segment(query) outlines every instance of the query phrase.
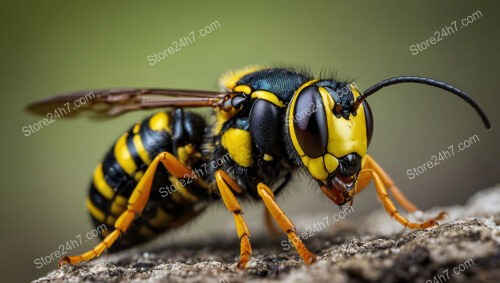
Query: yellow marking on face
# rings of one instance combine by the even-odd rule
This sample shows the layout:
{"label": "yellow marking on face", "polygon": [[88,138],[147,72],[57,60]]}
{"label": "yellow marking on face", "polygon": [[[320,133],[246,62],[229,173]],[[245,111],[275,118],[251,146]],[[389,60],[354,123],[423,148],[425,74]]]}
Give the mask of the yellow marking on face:
{"label": "yellow marking on face", "polygon": [[228,72],[221,76],[219,80],[219,84],[221,88],[225,88],[228,90],[232,91],[236,85],[237,82],[243,77],[249,74],[257,71],[264,68],[265,67],[259,66],[247,66],[247,67],[237,70]]}
{"label": "yellow marking on face", "polygon": [[315,158],[311,158],[307,156],[300,157],[304,165],[308,170],[312,177],[318,180],[326,180],[329,174],[333,173],[338,166],[339,163],[337,158],[328,153],[326,153],[323,155]]}
{"label": "yellow marking on face", "polygon": [[147,222],[152,226],[156,228],[165,228],[169,227],[174,218],[162,209],[158,207],[155,217],[154,217]]}
{"label": "yellow marking on face", "polygon": [[[356,153],[363,157],[365,156],[367,149],[367,137],[365,117],[363,106],[361,104],[355,116],[351,114],[348,121],[342,117],[338,118],[331,114],[327,114],[328,134],[329,133],[327,150],[336,157],[339,158],[350,153]],[[359,94],[356,88],[351,89],[356,99]],[[331,110],[334,105],[327,105]]]}
{"label": "yellow marking on face", "polygon": [[328,172],[326,171],[323,156],[321,156],[314,158],[310,158],[306,156],[305,156],[301,158],[305,166],[307,167],[309,172],[313,178],[320,180],[326,180],[328,176]]}
{"label": "yellow marking on face", "polygon": [[113,190],[108,184],[104,178],[103,172],[102,163],[100,163],[95,170],[93,176],[93,182],[98,192],[104,197],[109,200],[111,200],[115,194]]}
{"label": "yellow marking on face", "polygon": [[169,133],[173,132],[172,131],[170,125],[170,117],[164,112],[158,112],[150,118],[149,122],[149,126],[152,130],[157,131],[166,131]]}
{"label": "yellow marking on face", "polygon": [[119,204],[115,201],[113,201],[112,205],[111,203],[110,211],[113,215],[118,216],[120,216],[122,212],[126,210],[126,206]]}
{"label": "yellow marking on face", "polygon": [[294,114],[295,106],[298,96],[302,90],[306,87],[311,85],[317,82],[317,80],[312,80],[305,83],[298,88],[295,93],[288,107],[288,126],[291,140],[293,145],[299,156],[304,156],[304,152],[301,148],[296,136],[294,128]]}
{"label": "yellow marking on face", "polygon": [[126,140],[127,140],[128,133],[126,133],[120,137],[115,145],[114,150],[114,155],[116,160],[124,171],[130,176],[133,176],[134,172],[138,169],[135,163],[132,158],[127,146]]}
{"label": "yellow marking on face", "polygon": [[265,100],[281,108],[285,108],[285,104],[281,101],[279,99],[276,95],[270,92],[262,90],[257,90],[252,93],[251,98],[256,99],[260,99]]}
{"label": "yellow marking on face", "polygon": [[243,167],[249,167],[253,165],[252,152],[252,142],[250,132],[240,129],[235,128],[231,128],[223,133],[221,140],[223,146],[228,152],[233,160],[239,165]]}
{"label": "yellow marking on face", "polygon": [[275,158],[271,155],[266,153],[265,155],[264,153],[263,159],[266,161],[271,161]]}
{"label": "yellow marking on face", "polygon": [[322,100],[325,105],[326,110],[330,109],[330,112],[332,108],[333,109],[335,102],[332,97],[327,90],[323,87],[318,87],[318,90],[322,98]]}
{"label": "yellow marking on face", "polygon": [[141,136],[137,134],[133,136],[133,143],[139,156],[141,159],[145,164],[149,164],[151,162],[149,154],[144,147],[143,142],[142,144]]}
{"label": "yellow marking on face", "polygon": [[337,158],[336,158],[332,155],[328,153],[327,152],[324,156],[324,163],[328,173],[332,173],[333,172],[337,169],[339,162]]}
{"label": "yellow marking on face", "polygon": [[87,198],[86,201],[86,206],[91,215],[96,219],[101,222],[104,222],[105,218],[105,213],[95,206],[89,198]]}
{"label": "yellow marking on face", "polygon": [[234,90],[232,91],[237,92],[242,92],[248,95],[249,94],[252,92],[252,88],[250,86],[246,85],[238,85],[232,89]]}
{"label": "yellow marking on face", "polygon": [[142,226],[139,230],[139,233],[142,237],[147,238],[149,239],[154,237],[155,235],[155,234],[151,229],[146,226]]}
{"label": "yellow marking on face", "polygon": [[139,123],[137,123],[133,128],[132,132],[135,134],[138,134],[139,133],[141,124]]}

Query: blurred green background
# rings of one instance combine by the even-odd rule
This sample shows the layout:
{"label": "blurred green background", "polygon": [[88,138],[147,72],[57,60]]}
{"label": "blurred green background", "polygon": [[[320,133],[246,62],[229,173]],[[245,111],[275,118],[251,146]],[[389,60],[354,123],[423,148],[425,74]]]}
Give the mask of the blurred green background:
{"label": "blurred green background", "polygon": [[[97,123],[84,118],[73,120],[60,119],[26,138],[21,130],[23,126],[38,122],[41,118],[23,112],[25,105],[34,100],[64,92],[93,88],[149,86],[216,90],[218,76],[226,71],[250,64],[283,64],[309,68],[315,74],[323,70],[336,71],[340,78],[353,78],[362,90],[389,76],[409,74],[429,76],[457,85],[473,96],[490,117],[494,128],[487,132],[473,110],[462,101],[437,89],[415,85],[392,87],[369,98],[375,121],[374,135],[369,151],[390,174],[407,196],[423,209],[438,205],[460,204],[476,191],[498,183],[500,168],[498,149],[499,95],[499,47],[500,6],[497,2],[447,1],[405,2],[337,1],[246,1],[240,4],[231,1],[153,1],[137,3],[112,1],[3,1],[0,16],[1,44],[0,49],[2,90],[0,111],[2,127],[1,149],[2,179],[1,217],[3,226],[1,234],[2,282],[19,282],[36,278],[57,267],[54,262],[38,270],[34,263],[35,258],[48,255],[65,242],[92,229],[84,204],[91,173],[116,138],[134,122],[146,116],[145,112],[131,113],[107,122]],[[279,201],[292,220],[302,214],[338,211],[337,207],[306,181],[301,181]],[[234,229],[231,216],[219,205],[189,227],[166,237],[177,238],[212,236],[222,230]],[[443,150],[474,135],[479,136],[479,142],[411,181],[405,171],[424,163]],[[482,18],[414,56],[409,49],[410,45],[424,41],[443,27],[470,15],[478,10],[482,11]],[[221,24],[219,28],[152,67],[146,57],[164,50],[181,37],[205,27],[216,20]],[[358,217],[378,207],[374,190],[367,190],[353,202]],[[245,205],[250,229],[263,225],[260,205]],[[77,252],[91,248],[95,242],[87,242]]]}

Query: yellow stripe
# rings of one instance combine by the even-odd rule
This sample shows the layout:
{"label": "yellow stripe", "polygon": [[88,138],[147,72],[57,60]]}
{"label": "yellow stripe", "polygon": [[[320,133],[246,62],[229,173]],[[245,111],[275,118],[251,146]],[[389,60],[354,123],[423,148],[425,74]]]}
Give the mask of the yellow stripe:
{"label": "yellow stripe", "polygon": [[228,89],[229,90],[233,90],[233,89],[236,85],[237,81],[238,81],[243,77],[249,74],[257,71],[264,68],[263,66],[248,66],[244,68],[241,68],[243,69],[228,72],[221,76],[219,80],[219,85]]}
{"label": "yellow stripe", "polygon": [[272,161],[274,159],[272,155],[266,153],[265,155],[264,153],[263,159],[266,161]]}
{"label": "yellow stripe", "polygon": [[104,197],[109,200],[113,199],[114,193],[114,192],[110,186],[109,186],[104,178],[102,166],[101,162],[97,167],[94,173],[93,180],[95,186],[98,192]]}
{"label": "yellow stripe", "polygon": [[145,149],[142,142],[140,135],[134,135],[133,139],[133,143],[135,147],[137,152],[139,155],[141,159],[145,164],[149,164],[151,162],[150,159],[149,154]]}
{"label": "yellow stripe", "polygon": [[234,87],[233,91],[236,92],[242,92],[248,95],[249,94],[251,93],[252,89],[250,86],[246,85],[236,85],[238,86]]}
{"label": "yellow stripe", "polygon": [[157,228],[166,228],[170,226],[170,223],[173,219],[173,217],[163,210],[164,209],[158,208],[157,213],[155,217],[149,220],[149,224],[154,227]]}
{"label": "yellow stripe", "polygon": [[115,203],[117,203],[117,205],[126,206],[128,200],[125,197],[118,195],[114,200]]}
{"label": "yellow stripe", "polygon": [[99,221],[102,222],[104,222],[105,217],[105,213],[103,212],[95,206],[89,198],[87,198],[86,202],[86,206],[91,215]]}
{"label": "yellow stripe", "polygon": [[192,144],[187,144],[187,145],[180,147],[177,148],[177,155],[179,160],[183,163],[187,163],[187,162],[194,151],[194,148]]}
{"label": "yellow stripe", "polygon": [[120,216],[122,212],[126,210],[126,206],[119,204],[115,201],[111,204],[110,211],[113,215]]}
{"label": "yellow stripe", "polygon": [[284,108],[285,106],[283,102],[279,100],[277,96],[274,94],[270,92],[262,90],[257,90],[252,93],[251,97],[254,98],[262,99],[272,103],[277,106],[281,108]]}
{"label": "yellow stripe", "polygon": [[[104,197],[109,200],[112,200],[115,194],[111,187],[107,183],[104,178],[102,168],[102,162],[97,167],[94,173],[94,184],[98,192]],[[126,209],[127,200],[124,196],[117,195],[114,199],[111,205],[111,213],[118,216]],[[104,222],[104,213],[97,208],[88,200],[92,206],[93,207],[89,208],[89,203],[87,203],[87,206],[93,215],[97,218],[95,213],[102,213],[102,219],[98,219]]]}
{"label": "yellow stripe", "polygon": [[149,123],[150,128],[155,131],[166,131],[170,134],[172,132],[170,126],[170,119],[168,115],[164,112],[158,112],[150,118]]}
{"label": "yellow stripe", "polygon": [[127,140],[128,133],[125,133],[125,134],[121,136],[115,145],[114,150],[114,154],[115,158],[124,171],[130,176],[134,175],[133,174],[137,169],[137,167],[133,160],[129,151],[127,147],[126,138]]}
{"label": "yellow stripe", "polygon": [[229,120],[233,118],[239,111],[239,110],[233,107],[230,111],[218,110],[216,112],[216,124],[212,131],[213,136],[214,135],[218,135],[220,132],[224,124],[225,123]]}
{"label": "yellow stripe", "polygon": [[145,173],[141,170],[137,171],[134,175],[134,180],[137,182],[139,182],[142,178],[144,174]]}
{"label": "yellow stripe", "polygon": [[139,123],[138,123],[134,126],[133,131],[134,132],[132,133],[137,134],[139,133],[141,124]]}
{"label": "yellow stripe", "polygon": [[[174,177],[175,176],[170,176],[169,179],[176,189],[172,194],[172,198],[179,203],[183,203],[179,200],[181,199],[175,198],[179,195],[180,195],[185,199],[191,202],[197,202],[198,198],[192,194],[183,186],[181,184],[178,178]],[[192,180],[191,178],[191,182],[195,182]]]}

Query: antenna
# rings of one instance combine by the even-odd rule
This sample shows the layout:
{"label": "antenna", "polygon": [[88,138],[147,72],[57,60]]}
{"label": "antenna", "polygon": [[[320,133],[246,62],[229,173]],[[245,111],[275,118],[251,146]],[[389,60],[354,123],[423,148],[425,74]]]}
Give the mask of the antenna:
{"label": "antenna", "polygon": [[357,110],[360,104],[369,96],[383,88],[389,86],[402,83],[414,83],[423,84],[439,88],[452,93],[464,100],[475,109],[475,110],[481,118],[486,128],[490,130],[491,126],[489,120],[485,113],[473,99],[463,91],[449,84],[436,80],[424,77],[412,76],[399,76],[384,80],[374,85],[369,88],[361,95],[357,98],[353,105],[353,109]]}

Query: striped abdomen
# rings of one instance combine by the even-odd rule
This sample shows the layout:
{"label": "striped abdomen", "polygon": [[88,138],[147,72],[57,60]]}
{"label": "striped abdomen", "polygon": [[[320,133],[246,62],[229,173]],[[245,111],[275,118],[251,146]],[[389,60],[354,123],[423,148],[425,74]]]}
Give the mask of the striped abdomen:
{"label": "striped abdomen", "polygon": [[[175,155],[185,164],[193,168],[199,163],[204,161],[200,149],[204,133],[205,123],[199,115],[176,109],[175,112],[159,112],[134,125],[130,130],[121,136],[95,170],[86,205],[95,226],[106,224],[107,230],[100,236],[104,237],[114,229],[114,223],[119,215],[126,209],[127,201],[132,192],[153,159],[160,153],[166,151]],[[173,176],[160,164],[156,171],[148,203],[140,217],[134,221],[127,231],[110,250],[114,251],[149,240],[160,233],[184,223],[198,214],[207,204],[202,201],[208,198],[208,193],[206,189],[191,182],[184,187],[180,185],[179,180]],[[172,183],[176,189],[172,190]]]}

